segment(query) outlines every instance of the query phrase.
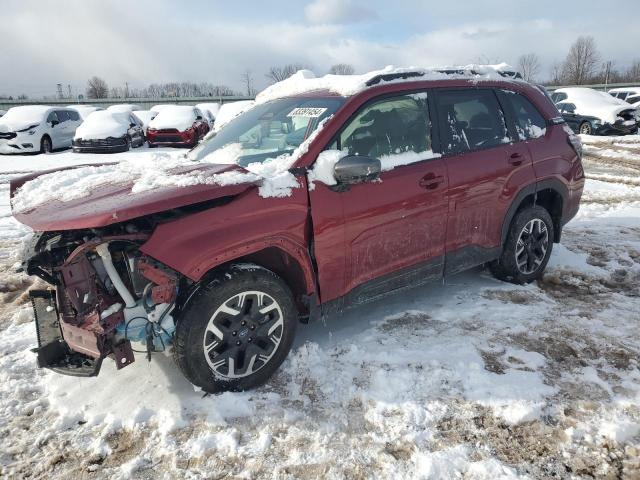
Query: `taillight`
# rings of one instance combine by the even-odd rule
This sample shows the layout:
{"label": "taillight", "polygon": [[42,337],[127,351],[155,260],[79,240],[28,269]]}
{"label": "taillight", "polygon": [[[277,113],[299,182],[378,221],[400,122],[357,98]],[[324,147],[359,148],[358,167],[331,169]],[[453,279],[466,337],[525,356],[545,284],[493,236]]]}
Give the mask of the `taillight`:
{"label": "taillight", "polygon": [[578,156],[580,158],[582,158],[583,149],[581,140],[579,136],[573,133],[569,134],[568,133],[567,140],[568,142],[571,146]]}

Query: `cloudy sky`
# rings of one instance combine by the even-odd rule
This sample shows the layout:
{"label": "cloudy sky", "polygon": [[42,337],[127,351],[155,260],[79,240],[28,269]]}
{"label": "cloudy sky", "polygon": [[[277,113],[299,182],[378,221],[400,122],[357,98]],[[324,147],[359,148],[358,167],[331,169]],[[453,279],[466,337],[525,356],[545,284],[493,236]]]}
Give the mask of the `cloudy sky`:
{"label": "cloudy sky", "polygon": [[537,52],[543,63],[542,80],[547,78],[552,64],[563,59],[570,44],[580,35],[593,35],[604,59],[613,59],[618,67],[624,67],[640,55],[640,30],[637,17],[637,0],[617,2],[615,6],[596,0],[563,1],[476,0],[472,1],[384,0],[300,0],[242,1],[202,0],[179,1],[159,0],[2,0],[0,30],[0,94],[27,94],[33,97],[54,94],[56,83],[71,84],[75,92],[82,94],[89,76],[100,75],[112,86],[128,85],[140,88],[151,82],[178,81],[205,81],[241,89],[240,74],[251,69],[258,88],[266,86],[265,73],[269,66],[295,62],[310,66],[318,74],[324,74],[333,63],[350,63],[360,72],[391,64],[420,66],[462,64],[481,61],[504,61],[516,65],[519,54]]}

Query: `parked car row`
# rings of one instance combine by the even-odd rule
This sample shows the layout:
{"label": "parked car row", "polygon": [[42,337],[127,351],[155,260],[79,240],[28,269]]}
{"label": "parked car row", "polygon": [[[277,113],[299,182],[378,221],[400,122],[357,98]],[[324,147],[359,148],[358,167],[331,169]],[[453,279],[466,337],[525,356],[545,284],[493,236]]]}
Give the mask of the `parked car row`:
{"label": "parked car row", "polygon": [[567,124],[577,133],[592,135],[624,135],[637,133],[640,125],[640,104],[630,104],[626,99],[632,99],[634,90],[640,93],[640,89],[613,89],[608,93],[584,87],[560,88],[551,93],[551,97]]}
{"label": "parked car row", "polygon": [[89,105],[77,105],[66,107],[34,106],[20,106],[11,108],[6,112],[0,110],[0,154],[27,153],[39,152],[47,153],[53,150],[72,147],[75,152],[122,152],[148,143],[150,147],[162,146],[193,147],[217,124],[224,124],[241,112],[253,106],[254,101],[229,103],[221,106],[216,103],[203,103],[195,106],[173,105],[157,105],[148,110],[136,104],[122,104],[110,106],[106,109]]}

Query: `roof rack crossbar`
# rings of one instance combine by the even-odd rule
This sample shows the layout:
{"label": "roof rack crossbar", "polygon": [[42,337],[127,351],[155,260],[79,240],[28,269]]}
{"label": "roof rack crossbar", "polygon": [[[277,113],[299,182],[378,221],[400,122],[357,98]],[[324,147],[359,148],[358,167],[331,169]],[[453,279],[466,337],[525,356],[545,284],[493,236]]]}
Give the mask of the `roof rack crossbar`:
{"label": "roof rack crossbar", "polygon": [[[376,75],[367,81],[366,85],[370,87],[378,84],[382,82],[387,82],[402,79],[421,77],[425,75],[425,71],[406,71],[408,72],[393,73]],[[443,69],[433,70],[436,72],[449,75],[470,76],[481,76],[486,74],[473,69],[453,68],[451,69]],[[496,70],[495,72],[504,78],[519,79],[523,78],[520,72],[503,70]]]}

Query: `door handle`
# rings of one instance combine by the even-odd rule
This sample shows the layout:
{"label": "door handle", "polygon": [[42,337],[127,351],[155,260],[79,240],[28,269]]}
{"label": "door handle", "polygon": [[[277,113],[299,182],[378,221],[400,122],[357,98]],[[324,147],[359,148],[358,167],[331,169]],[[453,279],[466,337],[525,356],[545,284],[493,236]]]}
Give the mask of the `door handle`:
{"label": "door handle", "polygon": [[514,153],[510,155],[509,160],[508,160],[511,165],[518,166],[522,164],[523,162],[523,158],[521,154],[519,153]]}
{"label": "door handle", "polygon": [[437,188],[440,184],[444,182],[444,176],[440,175],[437,176],[433,173],[429,173],[420,179],[419,184],[422,187],[428,190],[433,190]]}

